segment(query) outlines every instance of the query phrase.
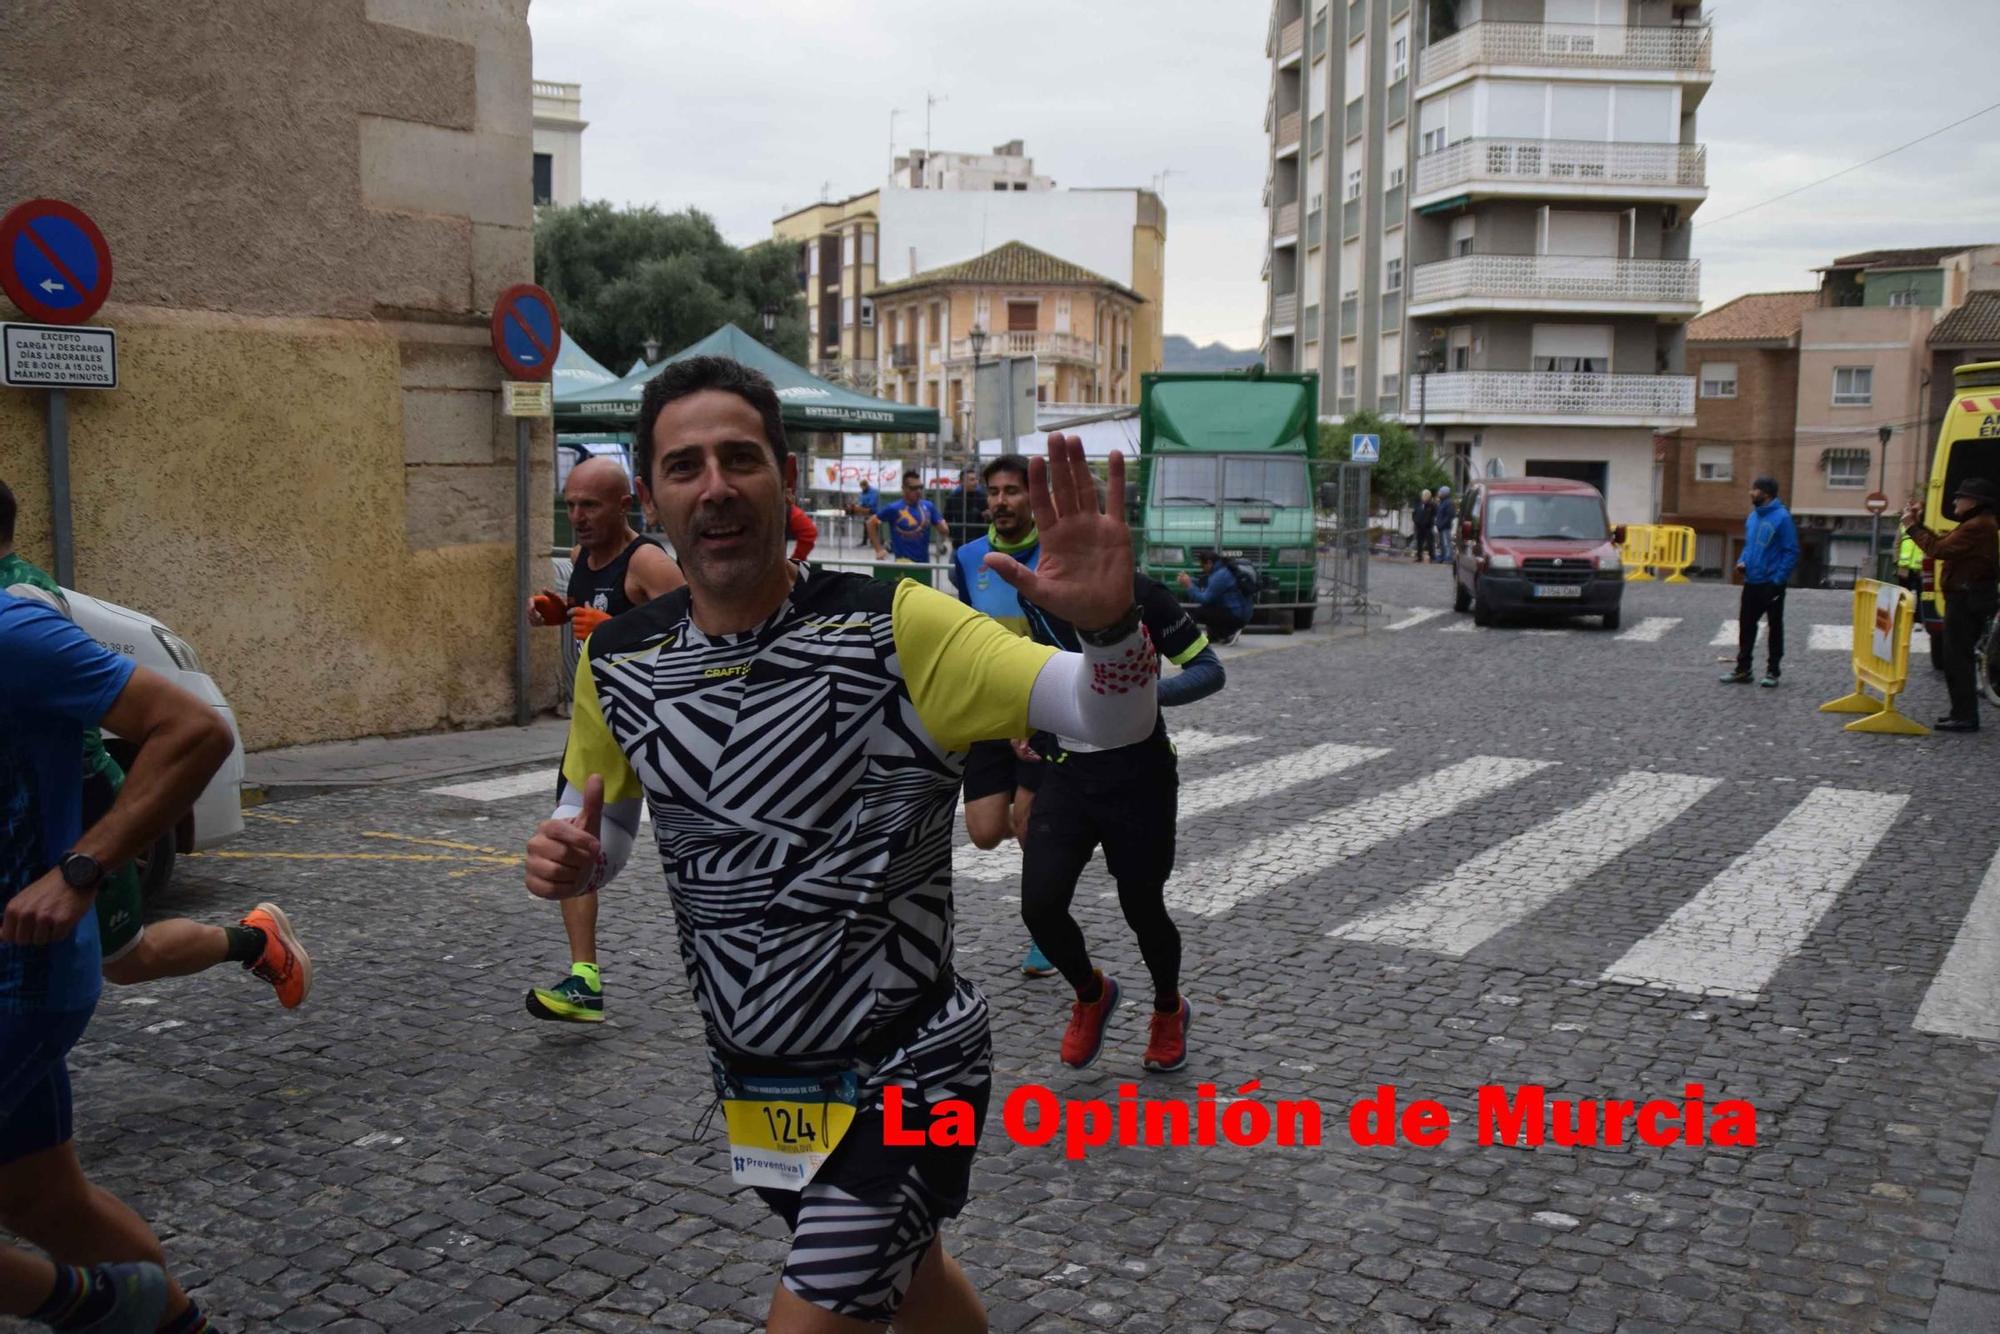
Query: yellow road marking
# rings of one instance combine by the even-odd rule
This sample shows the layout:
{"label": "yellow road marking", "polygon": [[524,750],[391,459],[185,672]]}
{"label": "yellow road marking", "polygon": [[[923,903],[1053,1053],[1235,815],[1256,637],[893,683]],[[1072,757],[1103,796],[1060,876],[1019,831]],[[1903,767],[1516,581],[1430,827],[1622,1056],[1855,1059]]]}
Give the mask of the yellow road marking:
{"label": "yellow road marking", "polygon": [[303,822],[298,818],[285,816],[260,810],[251,809],[243,812],[246,818],[250,818],[288,825],[296,825]]}
{"label": "yellow road marking", "polygon": [[251,860],[299,860],[340,861],[352,860],[388,862],[457,863],[471,862],[479,864],[517,866],[521,857],[509,855],[455,855],[412,853],[366,853],[256,852],[220,850],[182,854],[186,857]]}
{"label": "yellow road marking", "polygon": [[515,855],[505,849],[450,841],[409,836],[386,832],[364,831],[362,837],[396,841],[425,846],[440,847],[458,851],[491,854],[511,857]]}

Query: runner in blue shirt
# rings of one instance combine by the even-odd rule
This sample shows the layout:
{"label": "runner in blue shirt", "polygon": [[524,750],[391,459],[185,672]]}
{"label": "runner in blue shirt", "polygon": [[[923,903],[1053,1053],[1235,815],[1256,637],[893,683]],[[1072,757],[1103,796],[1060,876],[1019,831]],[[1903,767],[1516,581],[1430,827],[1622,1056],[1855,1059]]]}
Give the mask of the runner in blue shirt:
{"label": "runner in blue shirt", "polygon": [[[892,551],[895,559],[927,564],[930,557],[930,533],[934,531],[949,540],[949,530],[935,504],[924,497],[921,475],[912,469],[904,474],[902,496],[900,500],[879,510],[868,522],[868,536],[878,559],[889,559]],[[885,549],[881,537],[881,527],[886,524],[890,530],[890,549]]]}
{"label": "runner in blue shirt", "polygon": [[[143,1218],[85,1178],[73,1147],[67,1054],[85,1029],[100,992],[101,966],[94,900],[109,871],[129,861],[177,822],[233,749],[233,734],[217,712],[159,676],[99,646],[59,612],[35,600],[0,592],[0,1201],[0,1227],[70,1262],[158,1261],[162,1249]],[[81,826],[82,734],[98,725],[139,746],[139,757],[110,810],[86,831]],[[63,1329],[91,1327],[90,1305],[116,1295],[97,1271],[58,1266],[57,1286],[36,1318]],[[174,1334],[199,1334],[209,1326],[180,1287],[168,1284],[162,1328]]]}

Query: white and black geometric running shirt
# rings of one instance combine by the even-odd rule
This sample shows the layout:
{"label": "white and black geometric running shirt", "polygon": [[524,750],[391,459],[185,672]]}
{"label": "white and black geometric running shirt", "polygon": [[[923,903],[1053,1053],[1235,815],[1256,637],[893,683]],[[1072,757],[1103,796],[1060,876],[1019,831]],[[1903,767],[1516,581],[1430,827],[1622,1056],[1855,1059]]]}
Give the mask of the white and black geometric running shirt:
{"label": "white and black geometric running shirt", "polygon": [[[952,958],[951,845],[964,750],[974,741],[1024,735],[1031,689],[1053,649],[1033,644],[928,587],[813,569],[802,564],[788,600],[769,620],[745,634],[709,636],[695,625],[685,589],[653,600],[596,630],[578,667],[564,777],[579,792],[593,773],[604,778],[606,802],[643,796],[649,805],[692,991],[718,1054],[806,1065],[851,1049],[905,1018]],[[873,1096],[890,1080],[948,1097],[955,1077],[984,1077],[987,1028],[984,1000],[962,980],[953,998],[904,1051],[867,1081]]]}

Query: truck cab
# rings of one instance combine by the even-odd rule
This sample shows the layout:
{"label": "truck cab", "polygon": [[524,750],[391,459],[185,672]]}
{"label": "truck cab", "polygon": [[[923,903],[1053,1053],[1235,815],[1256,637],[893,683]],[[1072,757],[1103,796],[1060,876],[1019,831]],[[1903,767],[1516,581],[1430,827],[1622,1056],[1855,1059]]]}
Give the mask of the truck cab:
{"label": "truck cab", "polygon": [[1602,493],[1586,483],[1552,477],[1484,481],[1466,501],[1454,564],[1454,608],[1472,613],[1475,624],[1486,627],[1498,616],[1523,613],[1599,616],[1608,631],[1620,625],[1624,576],[1620,542],[1623,531],[1608,524]]}
{"label": "truck cab", "polygon": [[1178,574],[1196,572],[1196,553],[1209,548],[1256,572],[1258,616],[1278,616],[1295,629],[1310,628],[1316,612],[1315,516],[1308,458],[1317,429],[1318,376],[1232,373],[1150,373],[1142,376],[1140,414],[1141,569],[1171,589]]}
{"label": "truck cab", "polygon": [[[1952,397],[1943,410],[1924,506],[1924,526],[1938,533],[1948,532],[1958,525],[1950,516],[1950,500],[1959,485],[1972,478],[1984,478],[2000,485],[2000,361],[1962,365],[1955,368]],[[1928,555],[1922,562],[1919,613],[1930,640],[1933,665],[1940,665],[1943,618],[1941,571]]]}

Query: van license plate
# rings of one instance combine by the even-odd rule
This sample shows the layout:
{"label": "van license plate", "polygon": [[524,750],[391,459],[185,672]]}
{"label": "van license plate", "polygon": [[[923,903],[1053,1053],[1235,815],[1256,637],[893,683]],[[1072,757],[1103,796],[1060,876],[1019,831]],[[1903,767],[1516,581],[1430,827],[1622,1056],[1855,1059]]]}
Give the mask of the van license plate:
{"label": "van license plate", "polygon": [[1583,589],[1577,585],[1534,585],[1532,591],[1536,598],[1579,598]]}

